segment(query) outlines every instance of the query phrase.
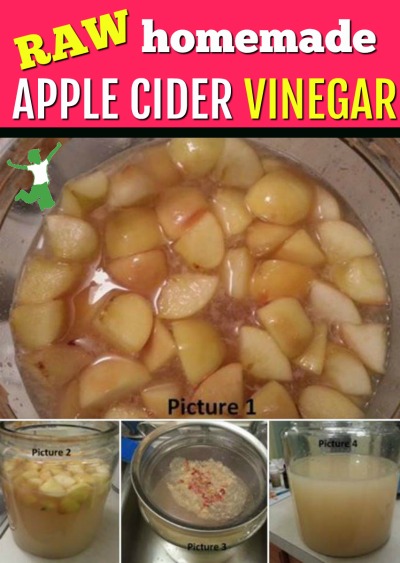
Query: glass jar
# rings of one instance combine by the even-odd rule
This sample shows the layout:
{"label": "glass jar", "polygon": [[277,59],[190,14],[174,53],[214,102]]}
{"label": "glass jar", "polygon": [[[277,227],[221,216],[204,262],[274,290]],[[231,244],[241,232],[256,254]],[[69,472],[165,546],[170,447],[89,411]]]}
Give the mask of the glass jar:
{"label": "glass jar", "polygon": [[[184,550],[186,559],[202,545],[205,552],[202,558],[209,556],[211,561],[225,561],[229,556],[226,550],[243,542],[256,533],[265,522],[267,513],[268,476],[267,471],[267,451],[259,441],[247,431],[231,423],[213,421],[189,422],[164,424],[153,431],[142,441],[132,460],[131,472],[133,485],[139,499],[141,512],[154,531],[168,542]],[[215,484],[220,482],[225,478],[223,491],[215,489]],[[175,470],[181,472],[177,480],[174,474]],[[202,507],[197,503],[202,494]],[[221,491],[224,498],[216,498]],[[191,492],[193,486],[196,492]]]}
{"label": "glass jar", "polygon": [[7,508],[9,521],[15,542],[22,550],[35,555],[48,558],[61,558],[73,556],[81,552],[92,542],[101,521],[104,505],[109,491],[112,471],[118,449],[117,424],[109,422],[55,422],[51,421],[43,422],[24,421],[20,422],[1,422],[0,427],[0,469],[1,483]]}
{"label": "glass jar", "polygon": [[283,435],[284,451],[289,470],[289,481],[294,503],[299,530],[307,546],[322,554],[341,557],[359,556],[376,550],[389,539],[398,482],[398,462],[400,455],[400,432],[394,422],[329,422],[294,423]]}

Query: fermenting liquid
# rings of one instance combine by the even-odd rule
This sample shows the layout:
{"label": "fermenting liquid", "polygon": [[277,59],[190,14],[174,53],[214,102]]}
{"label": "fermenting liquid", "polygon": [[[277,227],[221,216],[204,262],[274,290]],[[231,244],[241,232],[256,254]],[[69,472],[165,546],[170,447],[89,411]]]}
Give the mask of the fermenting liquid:
{"label": "fermenting liquid", "polygon": [[382,546],[389,538],[398,481],[398,466],[393,462],[385,458],[353,454],[330,454],[322,456],[313,456],[297,460],[291,464],[289,472],[291,486],[299,527],[305,543],[312,549],[323,554],[334,556],[357,556],[368,553]]}

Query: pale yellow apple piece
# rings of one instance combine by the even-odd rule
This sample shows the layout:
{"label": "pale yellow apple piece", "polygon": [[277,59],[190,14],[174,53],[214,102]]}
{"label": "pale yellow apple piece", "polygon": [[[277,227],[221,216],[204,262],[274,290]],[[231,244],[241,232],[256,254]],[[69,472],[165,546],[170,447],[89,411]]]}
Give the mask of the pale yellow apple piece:
{"label": "pale yellow apple piece", "polygon": [[138,157],[137,163],[148,175],[152,177],[160,188],[170,187],[178,184],[181,180],[181,173],[179,169],[172,160],[169,154],[166,144],[163,143],[148,147],[142,150]]}
{"label": "pale yellow apple piece", "polygon": [[69,330],[68,335],[69,340],[77,340],[81,338],[85,338],[92,329],[92,321],[100,309],[104,308],[106,302],[116,295],[121,293],[117,290],[113,290],[100,297],[97,297],[102,293],[101,289],[98,285],[92,284],[76,295],[73,299],[73,308],[74,314],[73,319],[73,323]]}
{"label": "pale yellow apple piece", "polygon": [[387,349],[387,329],[385,325],[377,323],[359,324],[344,323],[340,325],[340,334],[345,344],[354,352],[367,368],[378,374],[383,374],[385,370],[385,364]]}
{"label": "pale yellow apple piece", "polygon": [[253,402],[253,410],[257,413],[253,415],[247,414],[245,418],[278,419],[296,419],[301,417],[292,398],[283,385],[275,381],[270,381],[258,390],[251,398]]}
{"label": "pale yellow apple piece", "polygon": [[311,283],[316,276],[316,273],[310,267],[286,261],[278,260],[268,260],[259,264],[256,268],[253,274],[250,287],[250,291],[251,295],[258,303],[263,304],[280,297],[293,297],[301,300],[305,299],[309,291]]}
{"label": "pale yellow apple piece", "polygon": [[323,221],[316,226],[316,231],[322,248],[326,255],[329,262],[332,263],[347,261],[357,257],[369,256],[374,254],[374,249],[368,238],[358,229],[345,221],[337,220],[335,221]]}
{"label": "pale yellow apple piece", "polygon": [[216,268],[221,262],[224,256],[225,245],[223,232],[221,227],[213,214],[209,212],[205,212],[181,237],[174,245],[174,250],[183,257],[187,264],[193,268],[212,269]]}
{"label": "pale yellow apple piece", "polygon": [[212,176],[223,185],[236,188],[246,189],[253,185],[264,173],[260,159],[255,150],[246,142],[240,139],[230,138],[225,140],[224,148],[216,165]]}
{"label": "pale yellow apple piece", "polygon": [[236,299],[243,299],[249,296],[250,282],[254,267],[254,260],[250,253],[246,247],[230,248],[226,254],[222,265],[221,276],[223,285],[227,294]]}
{"label": "pale yellow apple piece", "polygon": [[158,298],[157,304],[159,317],[167,319],[176,319],[185,318],[193,315],[203,309],[210,301],[216,292],[218,284],[218,277],[209,275],[185,273],[170,277],[163,287]]}
{"label": "pale yellow apple piece", "polygon": [[342,323],[344,322],[361,323],[361,317],[357,308],[351,299],[330,285],[315,279],[311,285],[309,300],[310,307],[313,317],[321,321],[325,321],[330,324]]}
{"label": "pale yellow apple piece", "polygon": [[39,255],[29,260],[24,270],[18,286],[17,295],[17,301],[20,303],[39,303],[52,300],[62,296],[76,288],[83,277],[84,271],[81,264],[73,263],[67,263],[51,260]]}
{"label": "pale yellow apple piece", "polygon": [[169,418],[173,416],[169,411],[169,399],[180,399],[182,396],[182,385],[178,382],[164,382],[144,388],[141,392],[141,399],[146,409],[151,413],[154,418]]}
{"label": "pale yellow apple piece", "polygon": [[292,381],[292,372],[289,360],[288,360],[274,340],[266,331],[250,326],[243,326],[240,330],[239,338],[240,354],[240,360],[243,366],[244,370],[259,380],[267,380]]}
{"label": "pale yellow apple piece", "polygon": [[58,343],[24,354],[20,359],[20,366],[29,373],[29,377],[36,377],[38,381],[44,385],[48,384],[58,388],[66,384],[80,373],[80,371],[92,361],[92,355],[78,345],[72,345],[62,343]]}
{"label": "pale yellow apple piece", "polygon": [[313,190],[312,186],[308,180],[292,171],[283,169],[271,172],[264,176],[250,188],[246,196],[246,202],[251,212],[259,218],[281,225],[292,225],[306,218],[309,213],[313,203]]}
{"label": "pale yellow apple piece", "polygon": [[56,409],[56,414],[57,418],[64,419],[70,419],[78,417],[81,413],[81,408],[79,400],[79,384],[78,379],[74,379],[65,387],[60,395]]}
{"label": "pale yellow apple piece", "polygon": [[320,266],[325,263],[326,259],[324,254],[320,249],[318,245],[304,229],[300,229],[294,233],[291,237],[287,239],[274,255],[274,258],[299,263],[307,266],[316,267]]}
{"label": "pale yellow apple piece", "polygon": [[46,346],[59,339],[66,332],[68,321],[67,305],[62,300],[55,300],[43,303],[20,305],[16,307],[12,310],[10,320],[14,335],[16,339],[22,346],[34,350]]}
{"label": "pale yellow apple piece", "polygon": [[96,329],[111,345],[122,351],[133,354],[140,351],[149,339],[153,326],[153,311],[150,303],[140,295],[129,293],[124,293],[111,298],[106,304],[104,308],[100,310],[93,322]]}
{"label": "pale yellow apple piece", "polygon": [[[198,386],[190,400],[192,402],[202,401],[204,403],[223,403],[237,405],[239,414],[242,413],[244,402],[244,383],[241,363],[231,363],[221,368],[217,371],[210,375]],[[222,418],[226,418],[226,415],[215,415],[212,417]]]}
{"label": "pale yellow apple piece", "polygon": [[241,233],[249,226],[253,219],[244,202],[244,192],[241,190],[230,188],[219,188],[213,198],[212,208],[220,223],[224,231],[227,236],[237,235]]}
{"label": "pale yellow apple piece", "polygon": [[119,210],[110,215],[106,223],[105,230],[105,244],[107,256],[113,259],[148,251],[160,247],[164,243],[155,212],[152,208],[140,206]]}
{"label": "pale yellow apple piece", "polygon": [[360,360],[350,351],[342,346],[339,346],[332,343],[328,343],[326,351],[325,364],[321,379],[321,384],[330,386],[347,395],[362,396],[369,396],[372,392],[371,380],[366,369]]}
{"label": "pale yellow apple piece", "polygon": [[246,234],[246,243],[251,253],[257,257],[266,256],[273,252],[287,239],[296,231],[293,227],[270,224],[256,219],[249,227]]}
{"label": "pale yellow apple piece", "polygon": [[320,221],[341,220],[341,213],[339,204],[335,197],[326,189],[321,186],[315,186],[315,195],[314,202],[310,218],[313,221]]}
{"label": "pale yellow apple piece", "polygon": [[88,410],[95,410],[108,407],[113,403],[121,400],[132,394],[137,393],[150,381],[151,377],[144,365],[137,361],[124,358],[112,357],[94,364],[86,368],[81,374],[79,380],[79,399],[81,408]]}
{"label": "pale yellow apple piece", "polygon": [[54,214],[47,216],[45,224],[45,238],[54,256],[61,260],[75,262],[84,262],[93,259],[98,250],[99,244],[99,240],[98,235],[94,227],[88,222],[78,218],[67,215]]}
{"label": "pale yellow apple piece", "polygon": [[61,484],[56,481],[54,477],[51,477],[43,483],[39,488],[39,489],[43,494],[55,497],[60,497],[64,496],[66,491],[65,489]]}
{"label": "pale yellow apple piece", "polygon": [[273,338],[285,355],[291,360],[303,352],[310,343],[312,339],[314,331],[313,326],[300,303],[296,299],[288,297],[289,298],[280,298],[273,301],[257,311],[257,315],[262,324]]}
{"label": "pale yellow apple piece", "polygon": [[362,410],[355,405],[350,399],[335,389],[320,385],[310,385],[301,392],[298,403],[298,407],[303,418],[310,419],[355,419],[364,418],[364,414]]}
{"label": "pale yellow apple piece", "polygon": [[105,201],[107,196],[109,184],[109,180],[107,176],[104,172],[99,170],[83,176],[74,179],[67,182],[64,188],[64,191],[70,191],[75,197],[84,211],[89,212],[103,204]]}
{"label": "pale yellow apple piece", "polygon": [[168,329],[160,320],[156,319],[154,323],[154,326],[152,334],[142,351],[141,356],[141,360],[150,372],[154,372],[161,367],[175,356],[177,352],[174,340]]}
{"label": "pale yellow apple piece", "polygon": [[182,186],[168,189],[161,194],[156,209],[157,216],[162,228],[169,239],[176,240],[184,234],[188,227],[190,227],[199,215],[207,209],[208,205],[204,195],[201,191],[193,187],[188,186],[186,187]]}
{"label": "pale yellow apple piece", "polygon": [[288,164],[284,161],[278,158],[274,157],[265,157],[261,159],[261,163],[265,174],[281,169],[285,169],[288,168]]}
{"label": "pale yellow apple piece", "polygon": [[116,172],[110,177],[110,186],[108,202],[111,207],[120,208],[146,204],[154,199],[158,193],[158,189],[154,179],[139,167],[134,165],[126,165],[123,169]]}
{"label": "pale yellow apple piece", "polygon": [[59,206],[59,212],[68,215],[79,218],[82,218],[84,214],[83,210],[78,200],[74,194],[67,189],[63,189]]}
{"label": "pale yellow apple piece", "polygon": [[218,138],[177,138],[172,140],[167,144],[168,151],[173,162],[183,171],[184,175],[190,178],[200,178],[209,174],[214,167],[224,147],[224,139]]}
{"label": "pale yellow apple piece", "polygon": [[119,258],[112,260],[107,263],[105,268],[115,282],[128,289],[145,297],[152,297],[160,288],[162,284],[168,276],[168,265],[166,255],[162,249],[149,250],[149,251]]}
{"label": "pale yellow apple piece", "polygon": [[388,298],[385,279],[377,260],[374,256],[355,258],[343,264],[335,264],[332,268],[331,274],[332,280],[339,289],[358,303],[369,305],[384,305]]}
{"label": "pale yellow apple piece", "polygon": [[187,379],[191,385],[195,386],[207,376],[214,372],[222,363],[225,357],[226,347],[217,329],[210,323],[202,319],[186,319],[173,322],[172,327],[173,334],[183,369]]}
{"label": "pale yellow apple piece", "polygon": [[293,360],[294,364],[309,372],[313,373],[317,375],[321,375],[324,366],[328,332],[328,326],[324,323],[317,323],[314,327],[314,333],[311,342],[301,355]]}

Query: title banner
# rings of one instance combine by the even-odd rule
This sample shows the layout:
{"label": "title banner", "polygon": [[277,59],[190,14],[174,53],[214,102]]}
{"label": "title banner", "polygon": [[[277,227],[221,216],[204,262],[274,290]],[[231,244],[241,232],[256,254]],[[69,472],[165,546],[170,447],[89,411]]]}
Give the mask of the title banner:
{"label": "title banner", "polygon": [[0,47],[3,72],[0,111],[0,127],[202,127],[398,127],[400,112],[398,65],[396,61],[398,32],[393,2],[385,3],[385,10],[366,11],[364,3],[339,1],[328,8],[315,1],[304,3],[294,2],[267,4],[259,0],[240,5],[225,1],[217,3],[206,0],[198,4],[174,0],[168,3],[124,0],[61,4],[44,0],[40,4],[24,1],[7,8],[9,17],[2,17]]}

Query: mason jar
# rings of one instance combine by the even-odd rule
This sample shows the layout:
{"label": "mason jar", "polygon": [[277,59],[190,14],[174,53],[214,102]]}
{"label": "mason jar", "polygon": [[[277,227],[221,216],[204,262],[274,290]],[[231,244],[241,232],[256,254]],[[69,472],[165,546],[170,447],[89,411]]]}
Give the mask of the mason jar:
{"label": "mason jar", "polygon": [[7,509],[9,522],[15,542],[22,550],[40,557],[61,558],[73,556],[87,548],[94,538],[102,518],[103,510],[110,486],[112,472],[118,450],[117,425],[111,422],[53,421],[39,422],[35,421],[13,422],[0,422],[0,476]]}
{"label": "mason jar", "polygon": [[400,433],[395,422],[326,421],[322,422],[294,423],[282,436],[291,489],[299,530],[306,545],[317,552],[327,555],[341,557],[359,556],[374,551],[389,539],[398,483],[398,462],[400,454]]}

